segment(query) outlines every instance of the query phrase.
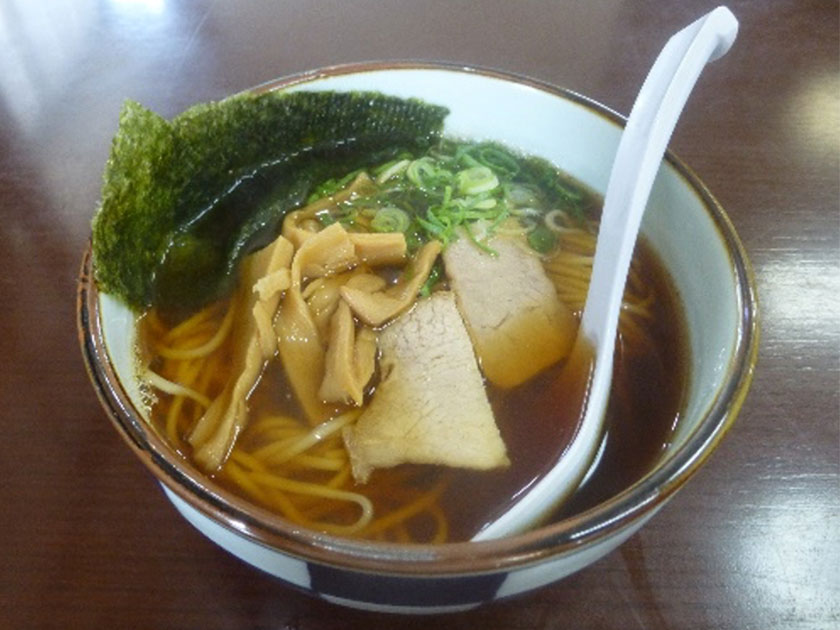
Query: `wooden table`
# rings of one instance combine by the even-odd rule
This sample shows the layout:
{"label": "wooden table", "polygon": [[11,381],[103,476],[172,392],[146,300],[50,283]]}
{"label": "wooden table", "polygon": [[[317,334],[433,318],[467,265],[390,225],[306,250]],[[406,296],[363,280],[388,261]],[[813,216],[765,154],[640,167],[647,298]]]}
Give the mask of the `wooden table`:
{"label": "wooden table", "polygon": [[523,73],[573,89],[626,114],[650,63],[669,34],[717,4],[704,1],[569,2],[492,0],[391,2],[350,1],[1,0],[0,5],[0,282],[0,628],[422,628],[700,628],[821,629],[840,626],[840,395],[840,284],[838,190],[840,127],[837,1],[822,0],[732,0],[742,30],[730,55],[707,69],[671,143],[726,207],[755,265],[762,308],[762,344],[754,384],[739,420],[710,462],[659,516],[617,551],[567,580],[527,597],[437,619],[386,617],[340,609],[288,589],[218,549],[180,518],[108,422],[88,382],[79,352],[75,320],[76,276],[120,104],[130,97],[169,117],[196,102],[219,98],[272,78],[333,63],[387,58],[447,60]]}

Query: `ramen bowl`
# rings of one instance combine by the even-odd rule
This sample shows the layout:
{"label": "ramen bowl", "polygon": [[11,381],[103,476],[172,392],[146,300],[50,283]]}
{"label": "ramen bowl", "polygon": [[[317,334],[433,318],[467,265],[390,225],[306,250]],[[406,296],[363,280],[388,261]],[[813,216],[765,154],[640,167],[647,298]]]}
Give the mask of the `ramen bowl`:
{"label": "ramen bowl", "polygon": [[[324,534],[297,526],[243,499],[220,486],[176,453],[150,425],[137,375],[135,355],[136,325],[134,314],[114,298],[97,290],[89,249],[85,254],[79,283],[78,318],[82,350],[93,386],[112,422],[132,450],[159,481],[167,498],[192,526],[233,555],[295,587],[337,604],[381,611],[427,613],[462,610],[539,588],[585,567],[617,547],[656,514],[708,459],[735,419],[751,382],[757,349],[757,312],[754,281],[743,247],[723,209],[695,175],[669,151],[660,169],[641,230],[669,273],[683,307],[689,357],[688,380],[677,425],[667,448],[644,477],[594,507],[525,533],[498,540],[433,545],[368,542]],[[625,119],[583,96],[531,79],[495,71],[425,63],[378,63],[333,67],[268,83],[255,90],[371,90],[402,97],[415,97],[450,108],[443,132],[448,136],[495,141],[544,158],[597,192],[604,192]]]}

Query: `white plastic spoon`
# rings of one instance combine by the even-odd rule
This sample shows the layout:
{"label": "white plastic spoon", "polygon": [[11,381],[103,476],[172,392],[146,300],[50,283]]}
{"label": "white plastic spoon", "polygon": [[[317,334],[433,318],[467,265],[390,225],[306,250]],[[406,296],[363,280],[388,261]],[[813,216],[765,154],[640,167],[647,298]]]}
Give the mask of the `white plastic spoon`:
{"label": "white plastic spoon", "polygon": [[607,188],[589,289],[574,352],[587,344],[594,349],[594,367],[589,377],[585,411],[573,439],[553,468],[533,486],[525,491],[507,511],[480,531],[472,540],[488,540],[519,532],[543,519],[578,486],[592,462],[603,437],[604,418],[611,382],[615,341],[621,303],[631,258],[648,198],[668,142],[687,99],[706,63],[724,55],[734,42],[738,28],[737,20],[727,7],[718,7],[671,37],[656,60],[639,92],[619,144]]}

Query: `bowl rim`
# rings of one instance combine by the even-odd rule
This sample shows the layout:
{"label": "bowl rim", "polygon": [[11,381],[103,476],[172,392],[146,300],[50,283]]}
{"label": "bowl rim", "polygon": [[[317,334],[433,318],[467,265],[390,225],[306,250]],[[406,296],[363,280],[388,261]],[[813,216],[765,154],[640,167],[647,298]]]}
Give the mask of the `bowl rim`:
{"label": "bowl rim", "polygon": [[[223,489],[178,455],[149,426],[133,406],[109,360],[101,325],[99,295],[93,276],[90,242],[84,251],[77,291],[77,329],[86,369],[101,404],[122,437],[159,482],[209,519],[273,551],[339,568],[411,576],[456,576],[508,570],[543,561],[607,539],[646,515],[651,515],[703,465],[732,425],[746,397],[758,357],[759,323],[755,276],[743,246],[723,208],[697,176],[669,149],[664,159],[699,197],[728,253],[735,280],[739,311],[734,352],[723,377],[723,383],[690,436],[661,465],[610,499],[572,517],[510,537],[479,542],[457,542],[441,544],[398,544],[351,540],[302,528]],[[268,81],[246,91],[260,92],[277,90],[335,76],[387,70],[435,70],[476,75],[524,85],[573,102],[623,128],[626,118],[607,107],[575,92],[523,75],[495,69],[438,61],[373,61],[329,66]]]}

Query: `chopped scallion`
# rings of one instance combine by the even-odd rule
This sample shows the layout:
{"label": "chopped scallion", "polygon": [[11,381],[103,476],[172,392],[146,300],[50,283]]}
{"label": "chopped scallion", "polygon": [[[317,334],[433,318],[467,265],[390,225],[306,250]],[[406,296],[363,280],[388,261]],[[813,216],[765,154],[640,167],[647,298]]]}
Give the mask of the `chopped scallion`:
{"label": "chopped scallion", "polygon": [[380,170],[380,172],[376,173],[376,183],[381,184],[392,178],[402,174],[407,169],[411,162],[407,159],[396,161],[386,166],[386,168]]}
{"label": "chopped scallion", "polygon": [[531,248],[541,254],[547,254],[555,247],[557,239],[555,234],[543,225],[539,225],[528,234],[528,241]]}
{"label": "chopped scallion", "polygon": [[377,232],[405,232],[410,226],[411,220],[408,214],[401,209],[393,206],[386,206],[377,211],[370,224],[372,229]]}
{"label": "chopped scallion", "polygon": [[489,168],[485,166],[475,166],[461,171],[457,175],[458,188],[461,193],[468,195],[475,195],[481,193],[489,192],[499,186],[499,180],[493,171]]}

